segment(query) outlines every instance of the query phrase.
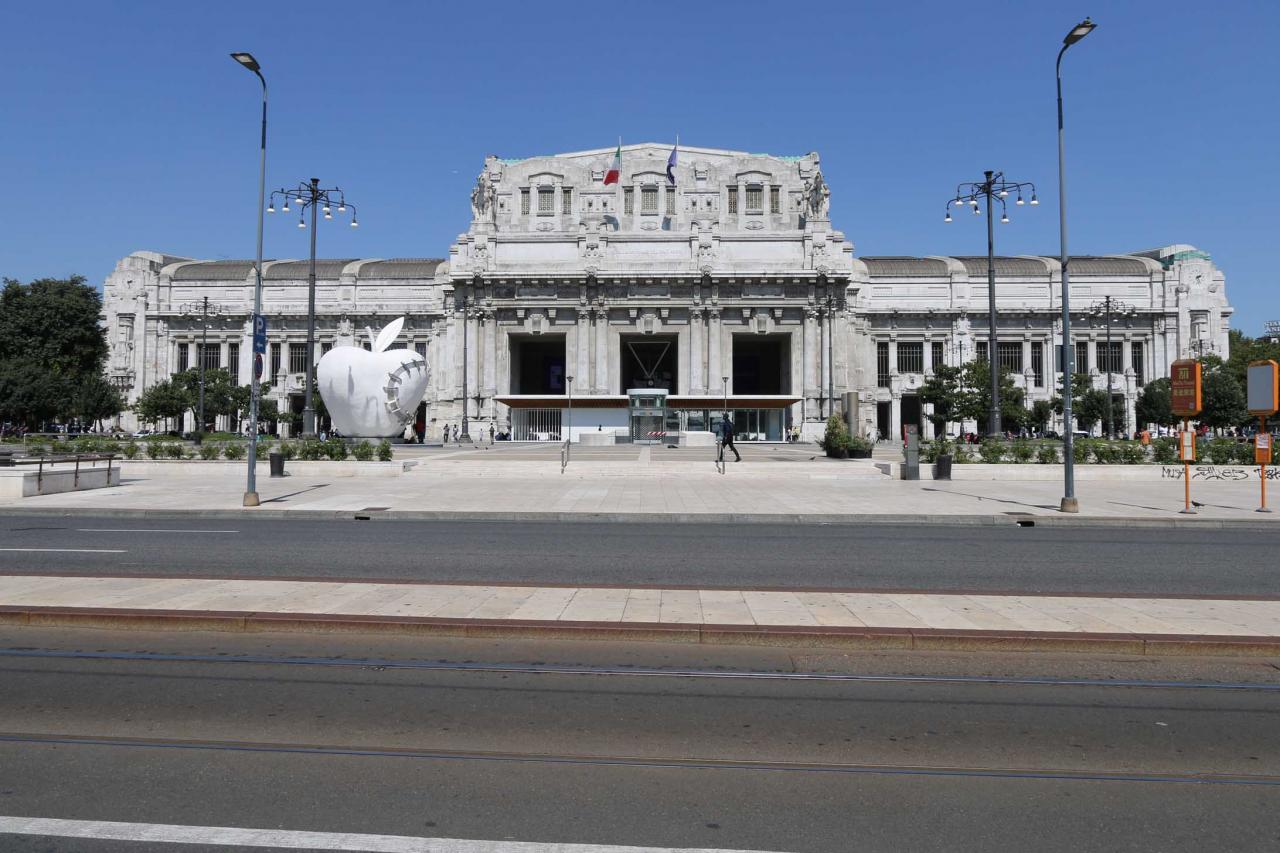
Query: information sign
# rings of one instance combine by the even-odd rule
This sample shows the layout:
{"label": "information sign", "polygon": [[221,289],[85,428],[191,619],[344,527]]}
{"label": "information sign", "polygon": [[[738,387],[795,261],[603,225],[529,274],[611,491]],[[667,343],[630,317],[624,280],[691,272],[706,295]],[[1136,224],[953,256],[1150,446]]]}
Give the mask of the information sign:
{"label": "information sign", "polygon": [[1174,361],[1171,367],[1171,405],[1173,414],[1181,418],[1193,417],[1200,414],[1202,407],[1201,380],[1201,364],[1194,360],[1184,359]]}
{"label": "information sign", "polygon": [[1280,410],[1280,367],[1275,360],[1252,361],[1247,368],[1247,408],[1251,414],[1263,417],[1270,417]]}
{"label": "information sign", "polygon": [[1264,432],[1259,432],[1255,437],[1255,463],[1261,465],[1266,465],[1270,464],[1272,455],[1272,437],[1270,433]]}
{"label": "information sign", "polygon": [[1191,463],[1195,461],[1195,432],[1191,430],[1184,430],[1179,432],[1179,459],[1184,462]]}
{"label": "information sign", "polygon": [[257,354],[264,354],[267,350],[267,326],[266,317],[260,314],[255,314],[253,322],[253,352]]}

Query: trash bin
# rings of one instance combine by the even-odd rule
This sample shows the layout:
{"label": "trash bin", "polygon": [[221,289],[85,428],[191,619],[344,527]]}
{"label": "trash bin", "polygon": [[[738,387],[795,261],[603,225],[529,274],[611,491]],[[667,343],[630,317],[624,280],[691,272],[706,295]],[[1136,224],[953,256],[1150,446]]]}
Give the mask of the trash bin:
{"label": "trash bin", "polygon": [[935,461],[935,468],[934,479],[939,480],[950,480],[953,457],[949,454],[940,454]]}
{"label": "trash bin", "polygon": [[285,457],[283,453],[279,452],[271,452],[268,454],[270,469],[270,476],[274,478],[277,477],[284,477],[285,473],[284,469]]}

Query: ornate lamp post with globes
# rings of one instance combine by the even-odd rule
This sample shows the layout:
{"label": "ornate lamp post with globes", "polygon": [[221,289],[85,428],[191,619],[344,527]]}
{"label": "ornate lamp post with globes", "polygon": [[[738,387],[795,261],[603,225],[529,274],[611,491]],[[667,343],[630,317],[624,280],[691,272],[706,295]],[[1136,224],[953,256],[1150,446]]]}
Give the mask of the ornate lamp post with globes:
{"label": "ornate lamp post with globes", "polygon": [[[974,215],[980,215],[982,208],[980,201],[985,199],[987,231],[989,329],[988,352],[990,371],[990,406],[988,418],[988,434],[993,436],[1000,433],[999,371],[998,360],[996,301],[995,288],[993,209],[995,203],[999,203],[1002,211],[1000,223],[1009,223],[1006,200],[1012,194],[1016,194],[1015,206],[1027,204],[1034,206],[1039,204],[1034,183],[1007,181],[1002,173],[987,170],[983,182],[971,182],[958,185],[955,196],[947,201],[944,222],[952,222],[951,207],[972,209]],[[1023,198],[1027,192],[1030,196],[1029,202]]]}
{"label": "ornate lamp post with globes", "polygon": [[200,302],[183,304],[180,309],[184,317],[192,317],[199,316],[201,320],[201,341],[197,357],[199,381],[198,416],[198,421],[195,433],[194,443],[198,445],[202,443],[205,424],[205,360],[208,349],[207,336],[207,327],[210,314],[217,316],[221,313],[221,308],[216,304],[211,306],[208,297],[204,295]]}
{"label": "ornate lamp post with globes", "polygon": [[315,437],[315,414],[313,402],[314,368],[315,302],[316,280],[316,234],[317,212],[322,211],[324,220],[332,220],[334,208],[338,213],[345,213],[350,207],[351,215],[350,227],[359,227],[355,205],[347,203],[343,191],[338,187],[320,188],[318,178],[313,178],[308,182],[302,182],[295,188],[273,190],[266,213],[275,213],[275,202],[278,196],[283,202],[280,211],[286,213],[291,211],[291,202],[299,211],[298,229],[307,229],[306,212],[310,210],[310,261],[308,295],[308,319],[307,326],[305,388],[302,432],[304,436]]}
{"label": "ornate lamp post with globes", "polygon": [[[1107,405],[1104,411],[1104,429],[1108,438],[1115,440],[1112,393],[1112,373],[1116,366],[1113,355],[1111,334],[1113,319],[1129,319],[1137,314],[1137,308],[1107,295],[1104,299],[1090,307],[1089,314],[1102,320],[1106,326],[1106,340],[1107,352],[1106,363],[1107,391]],[[1127,422],[1125,428],[1127,432]]]}

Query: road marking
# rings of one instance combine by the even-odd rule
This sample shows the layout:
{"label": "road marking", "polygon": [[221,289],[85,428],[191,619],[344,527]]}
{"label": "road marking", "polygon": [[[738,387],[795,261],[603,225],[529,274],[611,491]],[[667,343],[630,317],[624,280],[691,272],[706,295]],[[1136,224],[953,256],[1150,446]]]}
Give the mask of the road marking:
{"label": "road marking", "polygon": [[363,851],[367,853],[745,853],[749,852],[703,848],[670,848],[433,838],[370,834],[318,832],[163,824],[73,820],[0,816],[0,834],[67,837],[158,843],[196,844],[332,851]]}
{"label": "road marking", "polygon": [[77,532],[114,533],[167,533],[190,534],[208,533],[213,534],[239,534],[238,530],[187,529],[132,529],[128,528],[116,529],[104,529],[78,528]]}
{"label": "road marking", "polygon": [[122,549],[83,549],[61,548],[0,548],[0,551],[9,552],[46,552],[69,553],[127,553],[127,551]]}

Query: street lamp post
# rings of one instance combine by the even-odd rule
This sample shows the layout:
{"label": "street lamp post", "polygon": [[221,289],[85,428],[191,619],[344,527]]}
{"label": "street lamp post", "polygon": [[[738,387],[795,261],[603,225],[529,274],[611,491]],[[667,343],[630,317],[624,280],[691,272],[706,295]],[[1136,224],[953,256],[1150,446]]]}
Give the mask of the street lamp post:
{"label": "street lamp post", "polygon": [[832,286],[827,282],[824,274],[820,279],[826,284],[827,360],[827,417],[835,414],[834,385],[834,369],[833,348],[835,299]]}
{"label": "street lamp post", "polygon": [[[471,311],[469,304],[469,294],[464,290],[462,298],[463,346],[462,375],[462,412],[460,441],[471,442],[471,438],[469,434],[469,387],[468,376],[469,322]],[[479,285],[478,276],[475,284]]]}
{"label": "street lamp post", "polygon": [[565,462],[568,463],[571,450],[572,432],[572,384],[574,380],[574,376],[570,375],[566,375],[566,381],[568,397],[567,424],[565,432]]}
{"label": "street lamp post", "polygon": [[201,319],[201,342],[197,358],[199,381],[198,412],[198,421],[194,441],[197,445],[201,444],[206,421],[205,416],[205,361],[207,349],[207,323],[210,312],[216,315],[221,313],[219,306],[215,305],[211,308],[208,296],[203,296],[200,302],[184,304],[181,309],[184,316],[192,316],[199,315]]}
{"label": "street lamp post", "polygon": [[308,311],[305,364],[305,386],[302,434],[306,437],[314,437],[316,433],[313,393],[315,361],[314,357],[316,270],[317,212],[322,210],[325,220],[332,220],[333,207],[341,214],[351,209],[351,228],[359,226],[355,205],[346,202],[344,194],[340,187],[320,188],[318,178],[313,178],[308,182],[302,182],[295,188],[273,190],[267,209],[268,213],[275,213],[275,200],[279,196],[282,200],[281,212],[290,212],[290,201],[296,204],[299,214],[298,228],[307,229],[306,214],[310,210],[310,256],[308,296]]}
{"label": "street lamp post", "polygon": [[[1090,314],[1103,319],[1106,325],[1106,344],[1107,350],[1106,365],[1107,387],[1107,405],[1104,411],[1104,429],[1108,438],[1115,439],[1112,394],[1112,374],[1115,366],[1111,335],[1113,317],[1132,318],[1137,312],[1136,308],[1110,296],[1106,296],[1103,300],[1090,308]],[[1127,422],[1125,428],[1127,432]]]}
{"label": "street lamp post", "polygon": [[1028,203],[1024,198],[1024,191],[1030,191],[1029,205],[1035,206],[1039,204],[1034,183],[1006,181],[1003,173],[987,170],[983,181],[958,184],[955,196],[947,201],[944,222],[951,222],[951,206],[972,208],[974,215],[982,213],[979,199],[985,199],[987,234],[989,328],[988,353],[990,376],[990,404],[988,418],[988,434],[995,435],[1000,432],[1000,416],[996,297],[995,292],[993,212],[995,203],[1000,203],[1002,211],[1001,223],[1008,223],[1006,199],[1012,193],[1016,193],[1016,205],[1020,206]]}
{"label": "street lamp post", "polygon": [[[259,190],[257,206],[257,239],[255,268],[255,288],[253,326],[256,332],[262,311],[263,218],[265,195],[265,167],[267,132],[267,86],[259,64],[251,54],[246,52],[230,53],[230,57],[257,76],[262,86],[262,109],[261,126]],[[260,389],[256,368],[257,353],[255,353],[255,368],[251,382],[250,411],[250,433],[248,453],[246,490],[243,496],[242,506],[258,506],[260,502],[256,487],[256,457]]]}
{"label": "street lamp post", "polygon": [[1063,57],[1068,48],[1088,35],[1096,25],[1087,17],[1067,34],[1057,57],[1056,66],[1060,233],[1060,260],[1062,283],[1062,365],[1063,435],[1064,495],[1060,503],[1060,512],[1077,513],[1079,508],[1074,488],[1073,434],[1071,408],[1073,355],[1071,345],[1071,323],[1069,301],[1069,260],[1067,242],[1064,135],[1061,65]]}

